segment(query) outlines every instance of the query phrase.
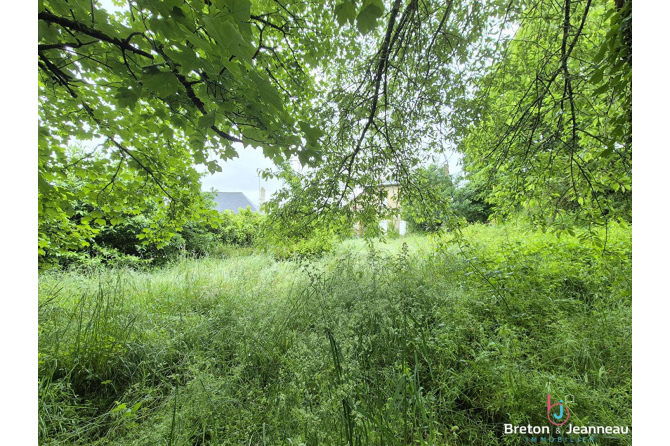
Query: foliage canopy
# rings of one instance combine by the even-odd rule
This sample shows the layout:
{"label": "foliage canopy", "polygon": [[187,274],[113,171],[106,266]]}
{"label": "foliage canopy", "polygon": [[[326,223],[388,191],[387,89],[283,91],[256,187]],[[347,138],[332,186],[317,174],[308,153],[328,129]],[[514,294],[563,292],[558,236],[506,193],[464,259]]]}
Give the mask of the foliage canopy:
{"label": "foliage canopy", "polygon": [[[455,148],[464,153],[467,173],[496,187],[491,199],[502,215],[521,204],[541,223],[565,222],[564,215],[600,224],[607,218],[630,218],[631,160],[631,1],[536,1],[340,0],[335,2],[274,0],[130,0],[107,10],[98,2],[41,0],[38,13],[40,254],[85,246],[102,227],[116,225],[150,207],[157,210],[155,222],[145,234],[145,239],[164,245],[187,221],[206,218],[196,164],[215,172],[243,146],[261,148],[267,157],[281,163],[296,156],[307,169],[268,208],[284,227],[373,221],[384,211],[374,197],[363,195],[355,206],[350,202],[357,188],[377,186],[388,181],[400,182],[402,198],[425,203],[428,214],[443,205],[421,186],[414,172],[436,153]],[[79,200],[94,205],[84,213],[72,206]]]}
{"label": "foliage canopy", "polygon": [[[316,142],[320,132],[308,122],[309,103],[318,90],[312,71],[319,59],[328,58],[335,47],[327,42],[333,28],[331,11],[307,2],[239,1],[134,1],[112,13],[93,1],[39,1],[39,189],[41,226],[40,249],[59,249],[84,244],[100,225],[120,223],[124,213],[140,211],[151,205],[161,208],[163,223],[148,235],[165,242],[188,219],[198,218],[203,203],[195,164],[204,164],[211,173],[221,169],[218,163],[237,156],[233,143],[262,148],[266,156],[276,160],[296,154],[306,163],[319,158]],[[76,225],[70,224],[75,199],[96,203],[96,210]],[[96,147],[71,153],[71,145],[84,141]],[[46,232],[46,226],[59,227],[60,238]]]}
{"label": "foliage canopy", "polygon": [[480,87],[471,105],[477,116],[467,129],[462,130],[461,147],[466,156],[465,169],[493,185],[492,200],[502,215],[516,210],[516,205],[522,205],[531,217],[543,224],[573,220],[604,224],[610,218],[630,220],[631,216],[632,158],[631,97],[632,58],[630,40],[631,2],[574,2],[567,0],[564,4],[542,3],[524,12],[520,20],[521,26],[506,51],[505,57],[478,83]]}

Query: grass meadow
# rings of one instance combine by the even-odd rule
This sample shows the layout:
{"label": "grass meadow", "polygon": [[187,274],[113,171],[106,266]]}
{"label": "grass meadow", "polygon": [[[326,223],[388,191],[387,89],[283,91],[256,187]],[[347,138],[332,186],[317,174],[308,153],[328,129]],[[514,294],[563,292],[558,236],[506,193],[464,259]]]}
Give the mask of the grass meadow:
{"label": "grass meadow", "polygon": [[[464,243],[453,243],[453,237],[415,235],[369,246],[359,239],[344,240],[330,253],[316,260],[276,260],[273,254],[250,250],[230,250],[218,257],[186,258],[160,268],[145,270],[102,268],[41,272],[39,278],[39,436],[41,444],[140,445],[526,445],[524,435],[504,435],[503,424],[547,426],[546,397],[567,398],[572,425],[630,426],[632,400],[631,227],[612,226],[604,251],[577,234],[558,237],[508,223],[500,226],[477,225],[466,228]],[[630,444],[633,436],[598,435],[592,445]]]}

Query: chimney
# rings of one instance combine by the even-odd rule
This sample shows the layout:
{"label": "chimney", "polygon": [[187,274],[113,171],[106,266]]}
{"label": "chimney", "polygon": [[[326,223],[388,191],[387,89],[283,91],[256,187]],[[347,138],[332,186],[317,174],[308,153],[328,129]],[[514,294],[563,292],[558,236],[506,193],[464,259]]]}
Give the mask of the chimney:
{"label": "chimney", "polygon": [[448,162],[445,162],[444,167],[444,171],[447,176],[449,176],[450,172],[449,171],[449,167]]}
{"label": "chimney", "polygon": [[260,201],[259,206],[262,206],[265,202],[265,188],[263,187],[261,187],[260,192]]}

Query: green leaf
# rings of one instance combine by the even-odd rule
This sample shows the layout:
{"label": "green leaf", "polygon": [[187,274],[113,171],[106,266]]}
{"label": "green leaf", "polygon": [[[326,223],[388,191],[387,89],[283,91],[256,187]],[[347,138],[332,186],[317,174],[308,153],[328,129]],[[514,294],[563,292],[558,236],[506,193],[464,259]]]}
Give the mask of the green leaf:
{"label": "green leaf", "polygon": [[140,96],[140,91],[132,89],[125,87],[118,88],[118,92],[115,97],[120,107],[127,108],[133,108],[137,102]]}
{"label": "green leaf", "polygon": [[218,46],[222,51],[226,58],[233,55],[240,59],[251,63],[251,56],[254,50],[253,46],[247,41],[244,38],[235,25],[230,21],[225,21],[209,17],[204,17],[203,20],[207,26],[207,30],[214,36]]}
{"label": "green leaf", "polygon": [[310,155],[309,151],[305,150],[303,150],[299,152],[298,153],[299,162],[301,163],[302,167],[303,166],[307,165],[310,157]]}
{"label": "green leaf", "polygon": [[605,158],[611,156],[613,152],[613,147],[608,147],[608,148],[602,151],[598,156],[602,158]]}
{"label": "green leaf", "polygon": [[54,188],[52,185],[46,181],[42,175],[38,173],[38,190],[43,193],[45,193]]}
{"label": "green leaf", "polygon": [[383,9],[375,4],[369,4],[363,8],[356,19],[357,24],[357,28],[362,34],[366,34],[376,28],[377,24],[377,19],[383,15]]}
{"label": "green leaf", "polygon": [[146,70],[141,79],[142,84],[145,90],[154,91],[160,97],[166,97],[178,91],[179,87],[179,83],[171,71],[162,71],[155,68],[151,68]]}
{"label": "green leaf", "polygon": [[308,145],[313,146],[318,144],[318,141],[324,133],[319,128],[313,127],[308,123],[303,121],[299,121],[298,123],[301,129],[305,135]]}
{"label": "green leaf", "polygon": [[604,71],[606,66],[602,66],[595,71],[589,80],[590,83],[596,85],[594,84],[599,84],[602,80]]}
{"label": "green leaf", "polygon": [[337,21],[340,26],[344,26],[347,21],[353,24],[353,23],[356,18],[356,8],[353,2],[349,0],[344,0],[336,6],[334,10],[335,15]]}
{"label": "green leaf", "polygon": [[127,405],[125,404],[120,404],[115,408],[110,411],[110,413],[113,413],[126,409]]}
{"label": "green leaf", "polygon": [[605,92],[609,89],[609,84],[605,83],[595,90],[594,93],[595,95],[599,95]]}
{"label": "green leaf", "polygon": [[38,24],[38,42],[54,42],[58,41],[59,35],[56,25],[50,25],[45,22],[41,21]]}
{"label": "green leaf", "polygon": [[594,56],[593,61],[595,64],[599,63],[603,60],[608,49],[608,46],[603,44],[600,49],[598,53]]}
{"label": "green leaf", "polygon": [[186,17],[186,16],[181,8],[175,5],[172,9],[172,14],[171,14],[175,21],[179,22],[183,21]]}
{"label": "green leaf", "polygon": [[198,59],[194,50],[185,47],[179,52],[172,53],[172,57],[175,62],[181,65],[181,71],[185,72],[189,72],[193,69],[198,65]]}
{"label": "green leaf", "polygon": [[202,129],[208,129],[215,125],[216,119],[216,114],[215,112],[211,112],[209,113],[204,115],[199,118],[198,123],[198,127]]}
{"label": "green leaf", "polygon": [[260,95],[265,101],[273,106],[278,110],[283,110],[283,101],[281,97],[275,87],[266,79],[262,77],[254,72],[250,72],[249,76],[253,82],[257,89]]}
{"label": "green leaf", "polygon": [[251,1],[247,0],[227,0],[226,5],[229,9],[236,22],[241,23],[248,22],[250,18]]}

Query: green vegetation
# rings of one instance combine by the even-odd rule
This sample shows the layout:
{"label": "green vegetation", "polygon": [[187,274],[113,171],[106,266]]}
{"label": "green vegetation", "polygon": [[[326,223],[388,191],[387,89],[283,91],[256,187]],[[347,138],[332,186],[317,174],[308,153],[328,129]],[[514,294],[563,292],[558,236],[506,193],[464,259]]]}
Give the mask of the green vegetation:
{"label": "green vegetation", "polygon": [[[219,213],[210,209],[207,220],[186,222],[182,227],[167,243],[158,245],[142,242],[148,232],[157,226],[155,214],[148,211],[136,216],[128,215],[122,223],[111,227],[103,226],[95,231],[85,246],[53,251],[47,249],[40,259],[42,268],[57,267],[97,266],[101,265],[143,267],[162,265],[185,256],[224,255],[232,248],[241,247],[253,248],[261,245],[268,239],[264,234],[270,230],[263,215],[247,209],[240,209],[237,215],[230,211]],[[77,211],[71,222],[75,225],[82,215]],[[87,207],[77,202],[78,207]]]}
{"label": "green vegetation", "polygon": [[434,232],[446,227],[454,226],[451,221],[454,217],[462,219],[469,223],[480,223],[487,222],[493,211],[487,200],[491,193],[480,180],[470,181],[461,176],[454,176],[447,173],[444,166],[432,164],[426,167],[417,168],[413,176],[417,187],[421,189],[422,193],[431,196],[432,200],[428,201],[422,200],[412,201],[407,197],[403,200],[401,217],[409,223],[409,229],[414,232]]}
{"label": "green vegetation", "polygon": [[[237,257],[186,259],[161,269],[142,272],[120,268],[87,272],[46,272],[40,275],[39,332],[39,433],[42,444],[268,444],[285,445],[398,444],[521,444],[523,436],[502,434],[502,423],[546,425],[546,394],[575,397],[569,408],[575,425],[631,425],[631,249],[630,226],[610,227],[606,252],[575,237],[534,232],[524,225],[467,227],[468,244],[455,244],[453,236],[411,237],[409,246],[400,239],[371,251],[360,241],[350,240],[316,262],[276,261],[270,255],[241,252]],[[597,438],[596,444],[630,444],[630,438]]]}
{"label": "green vegetation", "polygon": [[[189,223],[208,220],[196,165],[215,173],[243,147],[261,148],[265,156],[280,165],[295,156],[307,169],[267,207],[289,233],[301,232],[305,227],[327,231],[361,222],[368,228],[377,227],[377,217],[392,217],[373,194],[363,194],[355,205],[350,204],[356,188],[370,188],[391,181],[401,184],[399,200],[413,203],[428,223],[445,213],[440,196],[424,189],[419,171],[431,159],[451,148],[463,153],[467,181],[479,191],[464,198],[479,201],[482,190],[498,216],[513,215],[522,207],[537,224],[561,228],[570,222],[604,225],[606,221],[631,220],[632,135],[631,119],[632,37],[631,0],[542,1],[339,0],[324,7],[322,0],[167,0],[117,1],[113,11],[88,0],[41,0],[38,5],[39,139],[38,166],[39,226],[38,253],[42,258],[88,247],[97,233],[148,211],[154,215],[141,242],[162,248]],[[469,219],[483,219],[490,211],[481,206]],[[284,178],[282,170],[262,174]],[[90,205],[77,209],[78,200]]]}
{"label": "green vegetation", "polygon": [[[631,426],[632,0],[334,0],[114,0],[104,8],[99,0],[38,0],[38,80],[39,436],[41,444],[294,445],[470,445],[523,444],[528,437],[503,434],[503,424],[548,426],[547,394],[570,408],[570,424],[582,426]],[[264,213],[217,214],[201,185],[204,170],[214,173],[246,147],[258,148],[277,166],[258,173],[284,184],[263,206]],[[437,163],[451,149],[462,156],[463,173],[455,180]],[[410,237],[392,230],[382,239],[378,221],[402,217],[410,223]],[[631,444],[631,435],[596,435],[595,444]],[[363,240],[350,238],[355,226],[365,229]],[[389,183],[398,196],[386,197]]]}
{"label": "green vegetation", "polygon": [[540,2],[536,8],[527,8],[520,27],[502,59],[478,82],[479,89],[470,106],[477,110],[476,118],[472,116],[468,127],[462,129],[461,149],[465,154],[465,168],[476,178],[493,186],[490,201],[495,204],[499,215],[512,214],[522,206],[536,222],[560,226],[569,221],[603,222],[608,219],[631,219],[632,142],[631,103],[632,56],[630,42],[631,2],[574,2],[567,0],[564,4]]}

